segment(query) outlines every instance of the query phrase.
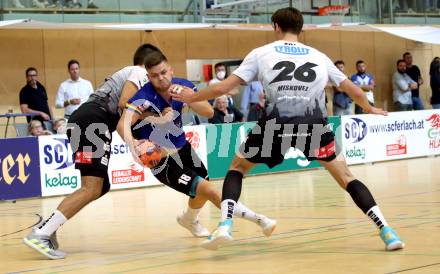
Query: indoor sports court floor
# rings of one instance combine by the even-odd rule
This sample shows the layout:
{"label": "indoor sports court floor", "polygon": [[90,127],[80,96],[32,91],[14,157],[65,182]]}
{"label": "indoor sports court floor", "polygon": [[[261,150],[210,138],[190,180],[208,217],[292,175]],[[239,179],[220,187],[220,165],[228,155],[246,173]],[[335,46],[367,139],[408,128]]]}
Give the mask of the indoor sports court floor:
{"label": "indoor sports court floor", "polygon": [[[156,187],[112,192],[102,199],[87,207],[59,230],[59,239],[63,250],[70,253],[65,260],[49,261],[22,244],[22,238],[28,232],[22,230],[40,221],[36,214],[42,211],[45,217],[59,204],[61,197],[29,200],[0,204],[0,273],[248,273],[440,273],[440,157],[396,161],[369,165],[352,166],[352,172],[369,186],[389,223],[394,227],[406,243],[405,250],[387,253],[375,227],[353,203],[350,197],[338,187],[323,170],[289,173],[246,178],[241,200],[253,209],[278,220],[278,226],[271,238],[265,238],[256,225],[240,220],[235,221],[233,243],[216,252],[204,250],[197,245],[202,241],[194,238],[176,223],[175,216],[186,204],[185,197],[165,187]],[[214,228],[219,218],[219,211],[211,205],[202,210],[201,221],[210,229]]]}

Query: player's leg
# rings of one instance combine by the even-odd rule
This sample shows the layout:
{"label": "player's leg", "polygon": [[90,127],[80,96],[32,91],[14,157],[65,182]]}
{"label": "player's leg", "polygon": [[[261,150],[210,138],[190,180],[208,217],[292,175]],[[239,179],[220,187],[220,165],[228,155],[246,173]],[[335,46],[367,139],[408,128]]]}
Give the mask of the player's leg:
{"label": "player's leg", "polygon": [[[29,246],[51,259],[59,259],[64,258],[66,254],[58,249],[58,244],[56,238],[56,232],[66,221],[72,217],[90,202],[107,193],[110,187],[107,176],[107,166],[110,155],[110,150],[111,136],[105,123],[101,123],[107,121],[107,116],[106,112],[101,110],[94,105],[86,103],[81,106],[77,111],[73,113],[69,122],[71,126],[75,124],[67,133],[75,153],[75,167],[80,170],[82,182],[80,189],[69,195],[65,198],[54,212],[43,222],[33,229],[29,235],[24,238],[24,242]],[[108,149],[100,150],[96,148],[106,148],[108,143]],[[93,152],[84,151],[91,148]],[[87,134],[88,129],[92,134]]]}
{"label": "player's leg", "polygon": [[320,164],[325,167],[342,188],[348,192],[357,206],[372,220],[380,231],[380,235],[383,241],[385,242],[387,250],[394,250],[403,248],[404,244],[397,235],[395,231],[389,226],[380,209],[368,188],[360,181],[355,178],[350,171],[343,156],[341,155],[330,161],[319,161]]}
{"label": "player's leg", "polygon": [[[189,208],[201,208],[206,201],[208,200],[219,209],[221,208],[221,194],[219,190],[213,184],[206,180],[202,179],[198,184],[197,189],[196,196],[194,199],[190,198],[189,204]],[[234,216],[250,221],[261,227],[264,235],[268,237],[271,235],[276,226],[276,221],[269,218],[261,214],[259,214],[253,211],[240,202],[237,201],[234,207]]]}

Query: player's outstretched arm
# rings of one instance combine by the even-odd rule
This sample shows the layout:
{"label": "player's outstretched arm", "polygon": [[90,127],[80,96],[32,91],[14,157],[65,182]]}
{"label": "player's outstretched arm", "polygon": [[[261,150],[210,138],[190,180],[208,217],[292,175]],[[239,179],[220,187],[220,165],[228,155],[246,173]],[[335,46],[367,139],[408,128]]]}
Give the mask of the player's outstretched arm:
{"label": "player's outstretched arm", "polygon": [[241,78],[237,77],[236,75],[232,74],[228,78],[224,80],[219,83],[212,85],[200,90],[196,93],[188,91],[192,90],[188,88],[184,88],[176,92],[174,90],[176,89],[175,86],[171,86],[170,89],[172,95],[175,100],[187,103],[189,104],[195,102],[206,101],[209,99],[214,99],[227,93],[231,90],[239,86],[242,81]]}
{"label": "player's outstretched arm", "polygon": [[214,115],[214,110],[212,106],[206,101],[200,101],[202,102],[198,102],[190,103],[189,106],[194,112],[209,119],[213,117]]}
{"label": "player's outstretched arm", "polygon": [[344,91],[352,98],[354,102],[360,106],[364,111],[365,113],[381,115],[387,115],[388,113],[382,109],[371,106],[368,101],[362,89],[357,86],[351,81],[347,79],[340,83],[340,88]]}

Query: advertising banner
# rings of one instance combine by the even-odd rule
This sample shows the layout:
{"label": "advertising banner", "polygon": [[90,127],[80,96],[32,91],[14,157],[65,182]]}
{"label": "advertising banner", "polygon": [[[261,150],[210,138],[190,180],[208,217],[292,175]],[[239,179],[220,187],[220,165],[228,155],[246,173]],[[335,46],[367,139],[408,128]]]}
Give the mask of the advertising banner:
{"label": "advertising banner", "polygon": [[116,131],[112,133],[111,155],[108,167],[108,174],[111,186],[111,189],[122,189],[136,187],[140,187],[160,184],[160,182],[154,177],[149,169],[137,164],[133,159],[129,147],[122,139]]}
{"label": "advertising banner", "polygon": [[[226,174],[233,158],[238,150],[241,143],[245,141],[248,132],[253,128],[256,123],[254,122],[248,122],[244,123],[206,125],[207,151],[209,167],[209,177],[212,179],[216,179],[223,178]],[[256,165],[248,174],[260,174],[274,172],[281,172],[308,169],[321,167],[317,161],[308,161],[303,152],[298,149],[292,148],[286,153],[284,162],[270,170],[265,164]],[[331,130],[335,131],[339,128],[340,122],[340,117],[329,117],[329,126]],[[335,132],[336,139],[340,139],[338,137],[339,133]]]}
{"label": "advertising banner", "polygon": [[192,148],[196,151],[197,154],[201,159],[206,168],[208,168],[207,152],[206,131],[206,127],[203,125],[198,125],[196,126],[184,126],[183,128],[185,132],[185,136],[187,141],[191,144]]}
{"label": "advertising banner", "polygon": [[348,164],[353,164],[407,158],[438,154],[440,154],[440,112],[433,110],[426,110],[424,111],[398,112],[391,112],[388,116],[368,115],[364,115],[342,116],[342,130],[343,152]]}
{"label": "advertising banner", "polygon": [[0,193],[0,199],[4,200],[22,198],[41,196],[40,172],[39,163],[38,141],[36,137],[25,137],[23,138],[0,139]]}
{"label": "advertising banner", "polygon": [[38,137],[40,158],[41,182],[42,196],[48,196],[70,194],[81,187],[81,179],[80,172],[74,168],[73,153],[66,135],[52,135],[48,136],[42,136]]}

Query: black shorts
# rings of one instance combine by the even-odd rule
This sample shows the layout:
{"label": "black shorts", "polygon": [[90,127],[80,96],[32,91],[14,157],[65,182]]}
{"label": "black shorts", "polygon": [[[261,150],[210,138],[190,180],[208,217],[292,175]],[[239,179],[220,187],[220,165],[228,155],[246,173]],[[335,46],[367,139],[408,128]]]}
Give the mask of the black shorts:
{"label": "black shorts", "polygon": [[188,142],[173,156],[171,155],[162,159],[160,162],[152,171],[155,177],[162,183],[172,188],[193,198],[196,196],[197,187],[201,180],[204,179],[209,180],[208,172],[201,160]]}
{"label": "black shorts", "polygon": [[257,123],[257,124],[248,135],[247,140],[240,147],[240,154],[246,159],[253,163],[265,163],[270,169],[282,163],[285,155],[291,147],[297,149],[301,150],[309,161],[315,160],[330,161],[336,158],[336,148],[334,135],[328,126],[327,119],[323,118],[309,117],[279,117],[263,116]]}
{"label": "black shorts", "polygon": [[110,157],[110,152],[112,136],[111,134],[115,129],[120,116],[109,113],[103,106],[95,102],[86,102],[79,107],[70,117],[68,121],[67,133],[74,155],[75,168],[80,170],[82,176],[92,176],[107,179],[108,175],[107,171]]}

